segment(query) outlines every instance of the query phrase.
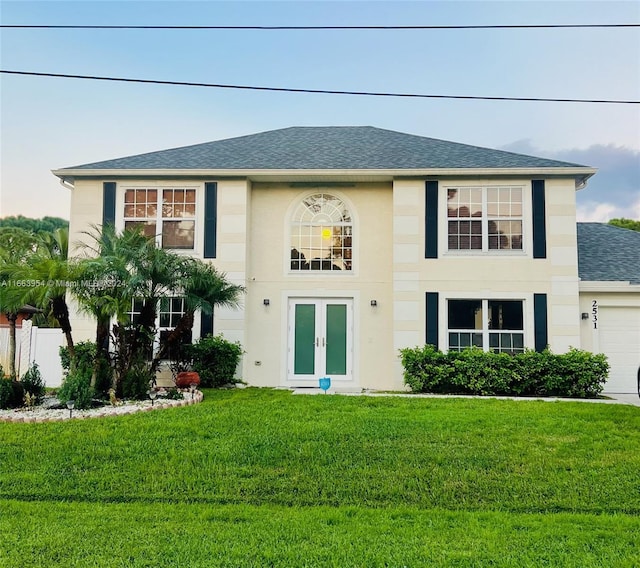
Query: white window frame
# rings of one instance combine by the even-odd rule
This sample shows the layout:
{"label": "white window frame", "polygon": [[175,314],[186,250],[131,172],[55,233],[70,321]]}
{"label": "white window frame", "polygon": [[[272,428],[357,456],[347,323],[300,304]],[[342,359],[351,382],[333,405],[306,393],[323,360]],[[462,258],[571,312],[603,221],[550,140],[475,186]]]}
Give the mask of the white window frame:
{"label": "white window frame", "polygon": [[445,293],[440,293],[438,307],[439,315],[439,325],[438,342],[443,351],[449,349],[449,332],[476,332],[476,330],[450,330],[448,319],[448,300],[483,300],[483,327],[481,331],[483,335],[483,351],[489,351],[489,333],[500,332],[500,330],[488,330],[488,301],[511,300],[521,301],[523,309],[523,330],[511,330],[512,332],[523,333],[523,341],[524,349],[535,349],[535,338],[533,304],[533,293],[511,292],[493,293],[489,294],[465,291],[449,291]]}
{"label": "white window frame", "polygon": [[[448,298],[446,315],[447,319],[447,350],[460,351],[468,347],[450,349],[448,336],[452,333],[476,334],[482,336],[482,349],[486,352],[495,350],[490,345],[490,334],[496,334],[500,336],[517,334],[522,335],[523,343],[522,351],[526,350],[525,335],[525,309],[524,300],[518,299],[494,298],[490,299],[472,298]],[[489,302],[494,302],[496,301],[511,301],[520,302],[522,307],[523,326],[521,330],[503,330],[489,329]],[[453,329],[449,327],[449,303],[457,301],[477,301],[481,302],[481,310],[482,316],[481,329]],[[496,352],[507,352],[515,350],[502,350],[499,346]],[[474,345],[472,341],[468,348]],[[521,352],[519,347],[517,352]]]}
{"label": "white window frame", "polygon": [[[181,220],[194,221],[194,237],[193,248],[175,248],[165,247],[165,249],[180,254],[191,256],[201,256],[203,238],[204,224],[200,218],[204,209],[204,188],[203,184],[183,183],[160,184],[152,181],[146,183],[142,181],[138,183],[123,185],[118,184],[118,188],[116,200],[116,228],[120,231],[124,230],[126,221],[137,221],[154,220],[156,224],[155,237],[157,246],[162,249],[162,225],[164,221]],[[140,190],[142,189],[158,191],[157,213],[155,218],[125,217],[125,195],[128,190]],[[181,218],[162,217],[163,190],[195,190],[195,215]]]}
{"label": "white window frame", "polygon": [[[159,351],[160,347],[160,334],[164,331],[172,331],[176,326],[160,326],[161,304],[162,300],[161,298],[157,309],[154,323],[155,333],[153,343],[152,355],[155,357]],[[201,326],[199,317],[197,317],[200,312],[198,310],[194,315],[194,321],[192,329],[192,344],[194,339],[200,337]],[[134,316],[140,314],[140,312],[134,310],[134,302],[140,298],[133,298],[131,304],[131,310],[126,312],[133,324]],[[183,296],[176,295],[167,297],[170,302],[175,298],[179,298],[183,300],[182,306],[185,307]],[[161,312],[164,313],[179,313],[177,312]]]}
{"label": "white window frame", "polygon": [[[491,256],[498,257],[531,256],[532,229],[530,216],[531,206],[531,182],[524,183],[520,180],[507,180],[496,182],[490,180],[484,181],[472,181],[465,181],[442,184],[439,212],[439,229],[439,253],[443,256]],[[522,213],[520,217],[489,218],[487,193],[490,188],[501,189],[505,188],[520,189],[522,198]],[[522,222],[522,249],[489,249],[488,225],[490,220],[494,221],[511,220]],[[455,189],[475,189],[481,189],[482,209],[481,217],[458,218],[448,216],[448,191]],[[449,232],[448,234],[449,221],[481,221],[481,227],[482,249],[450,249],[448,243]]]}
{"label": "white window frame", "polygon": [[[284,270],[286,275],[291,276],[299,276],[305,278],[316,278],[320,275],[326,275],[330,274],[334,277],[342,276],[350,277],[357,276],[358,272],[358,262],[357,264],[358,253],[357,220],[354,207],[350,200],[345,197],[341,192],[335,190],[331,187],[319,187],[296,198],[290,206],[285,219],[286,226],[285,230],[286,240],[284,264]],[[291,262],[292,228],[294,224],[294,216],[302,205],[305,199],[318,194],[329,195],[341,201],[345,208],[349,211],[351,220],[349,225],[343,225],[351,227],[351,268],[347,270],[313,270],[291,269]],[[340,224],[332,223],[331,226],[340,226]]]}

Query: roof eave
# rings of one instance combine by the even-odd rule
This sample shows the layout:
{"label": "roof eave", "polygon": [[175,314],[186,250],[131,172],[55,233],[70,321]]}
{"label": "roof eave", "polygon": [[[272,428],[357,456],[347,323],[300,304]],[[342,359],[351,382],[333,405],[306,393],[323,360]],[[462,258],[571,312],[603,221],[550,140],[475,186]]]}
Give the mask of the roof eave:
{"label": "roof eave", "polygon": [[72,182],[79,178],[228,178],[245,178],[255,181],[296,181],[314,179],[333,179],[361,181],[366,179],[384,181],[407,177],[527,177],[534,176],[557,177],[573,177],[576,182],[576,189],[580,189],[586,185],[586,181],[598,171],[594,168],[582,167],[542,167],[540,168],[425,168],[389,169],[227,169],[99,169],[73,168],[53,170],[52,173],[66,182]]}
{"label": "roof eave", "polygon": [[640,284],[632,282],[628,280],[596,281],[585,281],[581,280],[579,283],[579,292],[633,292],[637,293],[640,289]]}

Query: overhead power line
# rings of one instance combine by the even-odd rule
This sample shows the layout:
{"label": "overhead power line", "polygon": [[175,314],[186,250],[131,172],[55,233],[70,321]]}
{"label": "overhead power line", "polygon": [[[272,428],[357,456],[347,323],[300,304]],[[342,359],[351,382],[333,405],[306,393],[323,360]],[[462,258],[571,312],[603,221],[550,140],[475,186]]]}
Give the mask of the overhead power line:
{"label": "overhead power line", "polygon": [[70,74],[49,73],[25,71],[5,70],[0,70],[0,73],[27,76],[62,78],[106,81],[163,85],[199,87],[226,89],[316,94],[346,95],[380,97],[393,97],[439,99],[485,100],[498,101],[558,102],[569,103],[629,104],[640,104],[640,100],[577,99],[569,98],[515,97],[492,96],[451,95],[357,91],[293,88],[241,85],[209,83],[144,79]]}
{"label": "overhead power line", "polygon": [[599,28],[633,28],[640,27],[640,23],[625,23],[623,24],[540,24],[518,25],[338,25],[312,25],[308,26],[282,25],[267,26],[263,25],[49,25],[27,24],[2,24],[0,28],[13,29],[102,29],[161,30],[454,30],[477,29],[551,29],[584,28],[588,29]]}

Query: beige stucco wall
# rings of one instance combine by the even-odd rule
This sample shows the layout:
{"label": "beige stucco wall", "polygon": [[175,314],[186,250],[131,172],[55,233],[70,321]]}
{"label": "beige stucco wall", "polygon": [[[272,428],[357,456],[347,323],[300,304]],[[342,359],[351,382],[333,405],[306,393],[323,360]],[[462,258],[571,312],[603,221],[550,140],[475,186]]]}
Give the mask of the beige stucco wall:
{"label": "beige stucco wall", "polygon": [[[253,183],[243,179],[217,180],[218,202],[217,258],[211,262],[232,281],[248,288],[240,309],[217,309],[213,330],[241,343],[246,352],[238,375],[250,384],[269,386],[286,385],[288,330],[288,298],[352,298],[354,323],[353,368],[356,386],[374,389],[403,389],[402,372],[397,349],[425,344],[425,292],[440,292],[440,348],[446,348],[446,298],[523,299],[525,303],[525,333],[527,345],[533,348],[533,293],[547,293],[549,343],[553,351],[562,352],[587,341],[581,321],[578,293],[574,180],[546,180],[546,219],[547,259],[532,259],[531,182],[526,179],[439,179],[439,258],[424,259],[425,179],[399,179],[386,183],[354,183],[304,189],[288,183]],[[524,188],[524,251],[459,254],[446,250],[446,186],[518,185]],[[290,273],[288,218],[304,196],[324,191],[339,195],[351,208],[354,226],[354,271]],[[84,239],[82,232],[102,222],[102,180],[77,180],[72,191],[70,237],[72,243]],[[116,226],[122,228],[123,190],[129,187],[194,187],[198,189],[195,256],[202,258],[203,240],[204,181],[151,180],[117,180]],[[95,324],[88,318],[75,315],[73,319],[75,341],[94,338]]]}
{"label": "beige stucco wall", "polygon": [[[626,283],[606,282],[597,283],[591,282],[585,282],[580,284],[579,300],[581,313],[587,314],[587,318],[581,321],[580,327],[581,331],[581,348],[595,353],[602,352],[599,340],[599,327],[598,317],[600,310],[610,307],[625,308],[629,309],[629,317],[636,317],[637,311],[630,311],[640,309],[640,286],[631,286]],[[594,319],[594,300],[596,304],[596,313]]]}
{"label": "beige stucco wall", "polygon": [[[71,191],[70,240],[73,254],[83,254],[80,243],[90,243],[91,239],[84,233],[102,224],[103,190],[103,181],[116,181],[116,228],[121,231],[124,227],[123,215],[124,191],[130,188],[155,188],[188,187],[197,189],[197,210],[195,246],[193,251],[179,251],[179,254],[187,254],[199,258],[203,258],[204,236],[204,181],[155,179],[131,180],[85,180],[79,179]],[[250,198],[250,183],[245,180],[218,180],[218,223],[217,258],[210,261],[233,282],[244,286],[246,279],[248,219],[248,202]],[[216,310],[214,333],[222,333],[230,340],[244,342],[244,297],[238,310],[222,308]],[[95,322],[89,317],[78,312],[77,307],[71,302],[74,341],[95,340]],[[193,333],[199,334],[199,321],[197,317]]]}
{"label": "beige stucco wall", "polygon": [[[395,180],[394,185],[393,207],[394,227],[394,345],[396,349],[425,344],[425,292],[439,292],[439,347],[447,349],[446,312],[448,298],[502,299],[523,299],[525,303],[525,340],[527,346],[533,348],[534,335],[533,320],[533,293],[546,293],[548,302],[548,337],[551,350],[564,353],[571,346],[578,346],[580,341],[575,204],[575,185],[573,180],[546,180],[546,227],[547,259],[533,259],[532,252],[531,180],[521,179],[439,179],[438,220],[438,259],[424,259],[425,182],[421,180]],[[496,251],[467,253],[447,250],[446,187],[491,186],[519,186],[523,188],[523,251]],[[398,363],[396,377],[401,371]]]}
{"label": "beige stucco wall", "polygon": [[[302,189],[283,184],[262,184],[253,185],[250,212],[252,221],[250,228],[251,258],[249,265],[246,304],[248,327],[243,378],[253,385],[286,385],[287,361],[287,312],[288,298],[312,297],[323,298],[337,297],[354,299],[354,372],[357,384],[363,388],[387,388],[392,374],[393,352],[391,322],[392,313],[391,216],[392,193],[390,184],[356,184],[352,187]],[[304,196],[324,191],[342,197],[351,208],[354,225],[354,271],[329,273],[307,272],[295,274],[290,273],[288,218]],[[263,304],[263,299],[270,299],[269,307]],[[374,298],[378,307],[369,305]]]}
{"label": "beige stucco wall", "polygon": [[[246,285],[247,279],[247,270],[251,248],[250,244],[251,184],[246,180],[219,180],[217,192],[217,236],[216,259],[211,260],[218,270],[222,271],[228,280],[235,284]],[[214,334],[222,334],[227,340],[240,342],[245,347],[247,343],[245,306],[247,298],[243,296],[237,308],[219,307],[215,309],[214,326]],[[244,376],[244,357],[237,371],[239,378]],[[203,221],[199,216],[199,220],[202,225]]]}
{"label": "beige stucco wall", "polygon": [[[103,184],[102,180],[77,180],[73,189],[70,190],[71,194],[70,214],[69,237],[70,254],[77,255],[86,254],[81,247],[82,243],[90,244],[91,240],[85,232],[93,232],[92,227],[99,227],[102,223]],[[73,338],[75,342],[88,340],[95,341],[96,325],[92,318],[79,312],[74,301],[68,296]]]}

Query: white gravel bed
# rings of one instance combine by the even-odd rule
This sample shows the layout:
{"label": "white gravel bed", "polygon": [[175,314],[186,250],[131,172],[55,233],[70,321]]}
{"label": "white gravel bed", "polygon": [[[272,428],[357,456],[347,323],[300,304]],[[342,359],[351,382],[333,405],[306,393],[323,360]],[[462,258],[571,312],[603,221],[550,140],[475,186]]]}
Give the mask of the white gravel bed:
{"label": "white gravel bed", "polygon": [[[162,398],[157,398],[152,406],[151,400],[141,401],[125,401],[116,406],[108,404],[102,407],[84,410],[74,409],[71,413],[71,419],[95,418],[116,415],[132,414],[138,412],[158,410],[165,408],[195,404],[202,401],[204,394],[200,391],[196,391],[193,396],[190,391],[185,391],[183,400],[173,400]],[[50,408],[60,403],[53,397],[45,397],[43,403],[30,409],[24,408],[0,410],[0,422],[48,422],[66,420],[70,420],[70,411],[66,409]]]}

